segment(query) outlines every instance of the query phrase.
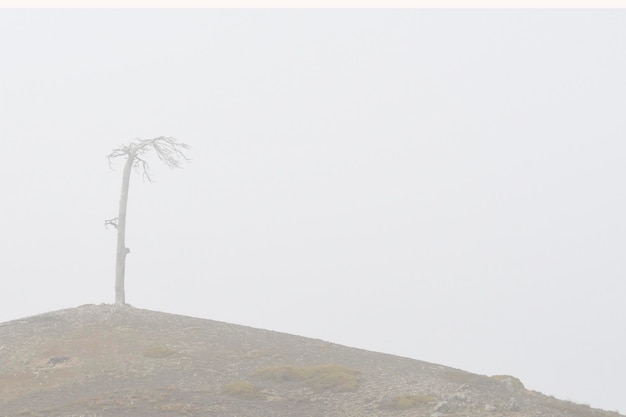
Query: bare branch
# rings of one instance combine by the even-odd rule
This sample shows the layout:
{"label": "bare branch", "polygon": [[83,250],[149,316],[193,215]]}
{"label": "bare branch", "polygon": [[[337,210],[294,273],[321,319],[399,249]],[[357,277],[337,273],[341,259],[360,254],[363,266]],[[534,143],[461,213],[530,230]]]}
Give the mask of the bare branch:
{"label": "bare branch", "polygon": [[115,228],[116,230],[118,227],[118,217],[116,217],[111,219],[105,220],[105,228],[108,229],[108,226],[111,226]]}
{"label": "bare branch", "polygon": [[162,136],[151,139],[137,139],[137,141],[119,147],[113,150],[107,157],[107,159],[110,167],[113,159],[120,157],[132,158],[133,167],[138,170],[142,170],[143,179],[152,182],[152,177],[150,173],[150,166],[145,157],[151,150],[154,150],[157,156],[164,164],[170,168],[181,168],[184,161],[190,161],[183,151],[191,149],[189,145],[178,142],[175,138]]}
{"label": "bare branch", "polygon": [[150,174],[149,169],[150,168],[148,162],[142,158],[136,155],[135,156],[133,162],[133,167],[136,169],[141,169],[142,173],[143,179],[149,181],[147,182],[152,182],[152,179]]}

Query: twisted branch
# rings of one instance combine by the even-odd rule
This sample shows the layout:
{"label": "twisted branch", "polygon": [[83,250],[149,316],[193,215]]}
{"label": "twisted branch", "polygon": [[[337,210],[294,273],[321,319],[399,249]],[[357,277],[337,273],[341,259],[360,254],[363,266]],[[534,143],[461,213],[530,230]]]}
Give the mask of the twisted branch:
{"label": "twisted branch", "polygon": [[144,180],[152,181],[150,170],[150,166],[144,156],[154,149],[157,156],[164,164],[170,168],[182,168],[182,162],[190,160],[183,151],[190,149],[190,146],[184,143],[177,142],[175,138],[162,136],[152,139],[138,139],[138,141],[125,145],[113,150],[107,157],[108,164],[112,167],[112,160],[119,157],[126,157],[132,159],[133,169],[141,170]]}

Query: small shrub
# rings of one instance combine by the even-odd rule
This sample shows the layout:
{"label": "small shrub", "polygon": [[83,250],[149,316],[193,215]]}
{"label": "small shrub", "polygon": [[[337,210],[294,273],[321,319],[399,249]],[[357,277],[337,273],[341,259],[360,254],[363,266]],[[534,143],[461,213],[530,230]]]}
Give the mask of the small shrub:
{"label": "small shrub", "polygon": [[151,346],[143,352],[143,356],[149,358],[164,358],[170,356],[176,352],[164,346]]}
{"label": "small shrub", "polygon": [[258,371],[255,375],[261,378],[281,382],[300,382],[304,383],[310,388],[316,391],[321,391],[330,390],[338,392],[342,392],[355,391],[358,387],[359,381],[358,379],[359,371],[344,366],[332,364],[323,365],[308,367],[278,366],[268,368]]}
{"label": "small shrub", "polygon": [[227,395],[235,397],[242,398],[251,399],[259,397],[259,389],[253,384],[247,381],[236,381],[222,386],[222,392]]}
{"label": "small shrub", "polygon": [[58,364],[62,364],[70,360],[71,359],[67,356],[56,356],[49,358],[49,359],[47,363],[48,366],[53,367],[57,365]]}

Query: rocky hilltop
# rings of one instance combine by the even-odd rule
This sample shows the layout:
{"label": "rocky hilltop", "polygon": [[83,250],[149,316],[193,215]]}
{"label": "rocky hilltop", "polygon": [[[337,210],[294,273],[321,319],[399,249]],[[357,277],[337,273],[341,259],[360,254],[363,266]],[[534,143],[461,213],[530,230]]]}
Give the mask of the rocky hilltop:
{"label": "rocky hilltop", "polygon": [[87,305],[0,324],[0,416],[95,417],[135,417],[210,416],[269,417],[342,416],[346,417],[385,416],[471,417],[475,416],[618,417],[617,413],[594,409],[527,390],[519,380],[511,376],[482,376],[435,364],[342,346],[318,340],[231,324],[114,305]]}

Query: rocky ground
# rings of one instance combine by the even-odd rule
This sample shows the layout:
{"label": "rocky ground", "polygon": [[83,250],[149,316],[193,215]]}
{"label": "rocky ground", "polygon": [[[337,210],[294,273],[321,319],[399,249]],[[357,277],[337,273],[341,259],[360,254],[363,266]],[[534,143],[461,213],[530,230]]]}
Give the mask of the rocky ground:
{"label": "rocky ground", "polygon": [[87,305],[0,324],[0,416],[107,417],[237,416],[241,417],[368,416],[489,417],[520,416],[615,417],[619,414],[555,399],[527,389],[513,376],[482,376],[426,362],[346,347],[317,340],[230,324],[115,305]]}

